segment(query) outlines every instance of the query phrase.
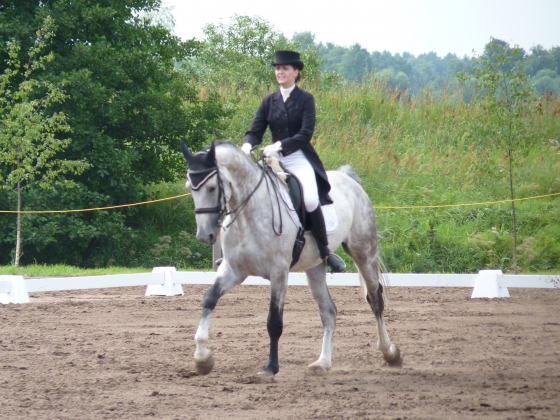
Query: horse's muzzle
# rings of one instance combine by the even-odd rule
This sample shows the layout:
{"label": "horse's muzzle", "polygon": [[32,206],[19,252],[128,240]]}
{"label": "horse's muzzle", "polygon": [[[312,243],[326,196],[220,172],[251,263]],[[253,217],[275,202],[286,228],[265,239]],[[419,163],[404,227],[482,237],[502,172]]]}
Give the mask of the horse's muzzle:
{"label": "horse's muzzle", "polygon": [[208,245],[212,245],[216,242],[217,236],[215,233],[206,233],[200,234],[202,233],[197,232],[197,240],[198,240],[203,243]]}
{"label": "horse's muzzle", "polygon": [[197,228],[197,232],[196,234],[197,240],[207,245],[213,245],[216,241],[218,236],[219,224],[219,214],[196,214]]}

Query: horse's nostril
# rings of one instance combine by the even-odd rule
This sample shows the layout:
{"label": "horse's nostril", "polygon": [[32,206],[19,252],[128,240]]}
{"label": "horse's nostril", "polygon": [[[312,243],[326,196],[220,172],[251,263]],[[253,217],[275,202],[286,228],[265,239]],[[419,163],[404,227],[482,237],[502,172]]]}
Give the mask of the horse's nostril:
{"label": "horse's nostril", "polygon": [[209,240],[212,241],[214,240],[214,234],[210,234],[209,236]]}

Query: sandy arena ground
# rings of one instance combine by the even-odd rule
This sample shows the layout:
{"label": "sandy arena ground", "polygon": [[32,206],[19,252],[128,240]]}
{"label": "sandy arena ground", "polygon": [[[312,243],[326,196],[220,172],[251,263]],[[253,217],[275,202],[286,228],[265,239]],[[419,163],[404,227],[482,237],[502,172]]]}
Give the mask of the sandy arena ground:
{"label": "sandy arena ground", "polygon": [[33,294],[29,305],[0,305],[0,418],[5,419],[265,419],[452,419],[475,418],[500,419],[560,419],[560,289],[510,289],[510,299],[470,299],[470,289],[392,287],[386,317],[390,338],[399,345],[405,358],[403,368],[387,367],[376,347],[376,333],[373,316],[356,287],[334,287],[330,290],[339,312],[333,352],[333,368],[327,376],[317,377],[307,374],[307,368],[320,354],[322,329],[316,305],[306,287],[290,287],[286,304],[284,334],[280,342],[280,372],[273,382],[261,382],[255,374],[265,364],[268,354],[267,316],[269,291],[266,286],[241,286],[221,299],[212,319],[209,343],[217,363],[209,376],[196,376],[193,371],[194,335],[199,320],[202,295],[208,286],[184,286],[185,297],[144,297],[145,287]]}

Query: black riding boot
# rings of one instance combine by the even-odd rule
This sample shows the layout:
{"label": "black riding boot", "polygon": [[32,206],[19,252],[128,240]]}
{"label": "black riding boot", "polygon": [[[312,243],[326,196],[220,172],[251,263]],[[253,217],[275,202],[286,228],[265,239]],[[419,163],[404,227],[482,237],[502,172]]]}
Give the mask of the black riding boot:
{"label": "black riding boot", "polygon": [[328,247],[328,242],[325,223],[321,207],[320,204],[313,212],[309,213],[312,225],[311,231],[315,238],[318,246],[321,258],[331,269],[331,272],[336,273],[343,272],[346,268],[344,261],[338,256],[330,251]]}

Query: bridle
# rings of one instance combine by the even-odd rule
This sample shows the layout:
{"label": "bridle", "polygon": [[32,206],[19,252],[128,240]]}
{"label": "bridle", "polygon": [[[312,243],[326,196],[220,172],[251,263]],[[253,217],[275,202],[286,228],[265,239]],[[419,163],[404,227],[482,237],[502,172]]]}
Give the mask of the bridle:
{"label": "bridle", "polygon": [[[217,175],[218,183],[218,195],[217,206],[213,207],[199,208],[194,208],[195,214],[218,213],[220,220],[226,212],[225,193],[224,195],[223,183],[217,166],[215,166],[210,168],[198,170],[187,170],[187,177],[192,191],[197,191],[215,175]],[[190,175],[200,175],[208,173],[207,174],[204,179],[195,186],[192,182]]]}
{"label": "bridle", "polygon": [[[261,176],[257,184],[251,193],[233,210],[227,211],[225,195],[222,178],[219,169],[216,164],[215,166],[206,169],[196,170],[187,170],[187,177],[190,183],[190,187],[193,191],[197,191],[214,176],[217,176],[218,182],[218,198],[216,207],[194,208],[195,214],[218,213],[219,223],[219,227],[221,227],[221,220],[223,216],[233,214],[235,215],[225,228],[229,228],[237,218],[239,214],[260,186],[265,176],[265,169],[261,169]],[[200,175],[208,173],[203,180],[199,182],[195,187],[193,184],[190,175]]]}

